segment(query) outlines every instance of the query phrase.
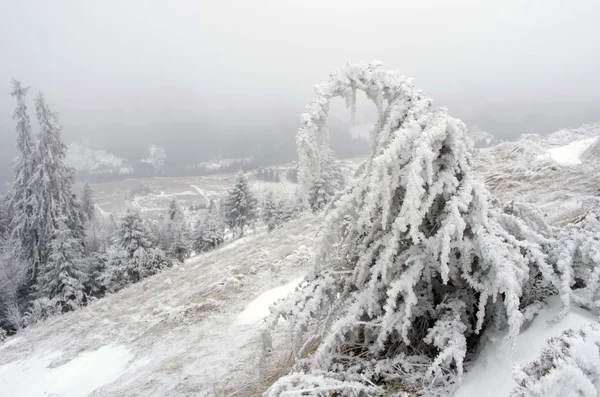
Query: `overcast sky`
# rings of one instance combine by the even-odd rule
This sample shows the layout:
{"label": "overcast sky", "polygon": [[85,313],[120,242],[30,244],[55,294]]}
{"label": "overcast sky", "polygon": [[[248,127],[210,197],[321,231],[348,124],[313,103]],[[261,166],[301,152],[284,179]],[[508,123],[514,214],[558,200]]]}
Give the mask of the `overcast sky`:
{"label": "overcast sky", "polygon": [[[13,101],[9,94],[9,80],[13,76],[32,86],[33,91],[43,90],[52,108],[60,113],[67,140],[89,139],[95,147],[114,146],[116,139],[145,146],[145,131],[154,124],[201,123],[245,135],[268,129],[288,129],[294,135],[303,106],[311,99],[313,85],[327,79],[329,72],[349,61],[377,59],[409,76],[440,105],[449,107],[453,114],[466,120],[497,119],[501,125],[532,116],[539,130],[600,119],[600,23],[600,1],[445,1],[264,0],[116,1],[39,1],[1,0],[0,11],[0,93],[0,145],[14,145]],[[183,146],[194,128],[180,135],[175,131],[165,132],[164,140],[181,140]],[[196,134],[214,133],[209,127]]]}

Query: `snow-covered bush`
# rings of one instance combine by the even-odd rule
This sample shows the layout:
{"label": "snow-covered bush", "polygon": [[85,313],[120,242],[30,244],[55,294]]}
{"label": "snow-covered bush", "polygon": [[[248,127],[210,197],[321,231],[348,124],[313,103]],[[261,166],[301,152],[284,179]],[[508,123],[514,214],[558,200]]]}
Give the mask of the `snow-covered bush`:
{"label": "snow-covered bush", "polygon": [[0,328],[0,344],[4,342],[6,338],[7,334],[6,330],[5,330],[2,328]]}
{"label": "snow-covered bush", "polygon": [[[431,100],[396,71],[386,71],[378,62],[349,65],[333,72],[329,82],[316,87],[316,97],[306,109],[297,139],[305,165],[318,158],[318,146],[327,139],[326,118],[330,100],[335,97],[348,98],[352,105],[356,90],[362,90],[377,106],[379,118],[372,133],[369,156],[353,184],[329,205],[315,251],[313,271],[298,290],[275,308],[267,323],[274,328],[281,317],[286,318],[297,363],[293,374],[280,379],[267,391],[266,396],[277,396],[284,390],[323,395],[356,395],[360,389],[376,385],[398,392],[446,395],[450,386],[462,375],[465,358],[476,345],[482,330],[491,325],[508,328],[508,338],[516,337],[527,314],[527,295],[533,288],[529,278],[538,278],[542,284],[558,287],[559,282],[556,272],[546,261],[545,246],[547,239],[526,221],[497,206],[482,183],[477,180],[471,168],[471,145],[462,122],[449,116],[445,108],[434,108]],[[305,166],[301,181],[314,180],[315,175]]]}
{"label": "snow-covered bush", "polygon": [[[580,306],[590,308],[600,308],[600,223],[597,212],[592,210],[579,222],[565,226],[557,234],[555,243],[551,246],[550,252],[552,260],[556,264],[562,275],[560,290],[561,298],[564,304],[561,315],[566,314],[569,303],[573,302]],[[578,294],[574,293],[572,288],[579,288]]]}
{"label": "snow-covered bush", "polygon": [[513,397],[597,397],[600,393],[600,326],[597,322],[585,326],[578,330],[568,330],[558,337],[552,338],[548,341],[547,347],[543,350],[539,359],[522,368],[517,367],[514,372],[514,377],[518,385],[510,395]]}
{"label": "snow-covered bush", "polygon": [[53,299],[49,299],[44,297],[36,299],[31,302],[29,307],[25,313],[23,317],[24,324],[27,326],[34,324],[38,322],[46,320],[61,313],[62,308],[60,302]]}

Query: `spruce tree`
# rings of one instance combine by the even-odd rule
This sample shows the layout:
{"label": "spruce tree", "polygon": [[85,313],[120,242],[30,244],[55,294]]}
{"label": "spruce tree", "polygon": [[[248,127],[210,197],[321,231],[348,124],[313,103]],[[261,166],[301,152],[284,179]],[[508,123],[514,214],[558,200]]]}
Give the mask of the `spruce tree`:
{"label": "spruce tree", "polygon": [[32,135],[29,115],[27,110],[26,99],[28,88],[23,86],[19,81],[12,79],[12,95],[17,100],[17,106],[13,114],[13,118],[16,122],[18,156],[14,165],[15,179],[9,191],[8,202],[11,214],[10,229],[11,237],[14,241],[27,269],[27,284],[31,285],[37,276],[38,264],[36,249],[38,236],[33,221],[34,214],[32,202],[33,191],[30,184],[30,180],[34,171],[34,155],[35,145]]}
{"label": "spruce tree", "polygon": [[93,220],[95,213],[95,208],[93,196],[93,191],[91,187],[87,181],[86,182],[82,190],[81,199],[81,208],[82,212],[87,220]]}
{"label": "spruce tree", "polygon": [[[66,146],[61,139],[57,115],[50,110],[42,93],[39,93],[35,99],[36,113],[40,128],[39,138],[34,153],[34,168],[29,183],[33,193],[30,201],[33,211],[32,224],[36,230],[35,252],[35,265],[37,269],[46,266],[52,250],[52,240],[55,235],[59,235],[59,219],[71,232],[71,238],[78,240],[83,246],[83,220],[79,203],[73,193],[74,170],[63,163],[66,156]],[[47,290],[47,286],[39,285],[37,290]]]}
{"label": "spruce tree", "polygon": [[245,228],[249,225],[257,218],[258,212],[258,208],[257,201],[249,186],[248,180],[241,170],[237,175],[234,187],[230,190],[228,195],[225,199],[223,205],[224,217],[227,224],[233,231],[239,230],[240,236],[243,236]]}
{"label": "spruce tree", "polygon": [[169,208],[166,235],[166,253],[171,257],[176,259],[181,262],[190,256],[192,248],[191,239],[191,232],[188,224],[185,218],[185,215],[176,199],[174,197],[170,203]]}
{"label": "spruce tree", "polygon": [[75,237],[72,230],[68,228],[64,216],[56,220],[57,226],[52,237],[51,250],[48,261],[42,266],[40,277],[40,295],[52,300],[59,304],[63,311],[73,310],[79,307],[85,303],[84,284],[85,276],[81,269],[83,265],[83,247],[80,239]]}
{"label": "spruce tree", "polygon": [[146,264],[148,257],[147,250],[151,249],[153,244],[150,232],[144,223],[139,212],[129,210],[122,219],[117,232],[117,243],[125,251],[128,261],[126,268],[129,277],[132,282],[136,282],[146,275],[154,271],[151,269],[146,269]]}
{"label": "spruce tree", "polygon": [[211,201],[212,206],[204,217],[198,219],[194,229],[193,244],[195,252],[204,252],[215,248],[224,242],[224,232],[225,226],[218,210],[214,205],[214,202]]}
{"label": "spruce tree", "polygon": [[[118,229],[116,237],[117,249],[113,249],[114,255],[110,258],[115,260],[119,268],[122,267],[127,282],[115,279],[111,280],[121,285],[137,282],[144,278],[157,273],[162,269],[171,265],[171,262],[164,257],[163,251],[154,247],[153,237],[150,231],[145,224],[139,212],[129,210],[122,219]],[[121,276],[119,272],[115,273],[111,264],[107,264],[107,272]]]}
{"label": "spruce tree", "polygon": [[265,200],[263,204],[262,212],[262,216],[263,220],[267,226],[267,230],[271,231],[278,227],[281,224],[283,215],[282,213],[283,211],[282,205],[276,201],[275,197],[272,191],[269,191],[266,196]]}
{"label": "spruce tree", "polygon": [[7,200],[4,196],[0,196],[0,240],[6,239],[9,229],[10,220],[11,218],[8,205]]}

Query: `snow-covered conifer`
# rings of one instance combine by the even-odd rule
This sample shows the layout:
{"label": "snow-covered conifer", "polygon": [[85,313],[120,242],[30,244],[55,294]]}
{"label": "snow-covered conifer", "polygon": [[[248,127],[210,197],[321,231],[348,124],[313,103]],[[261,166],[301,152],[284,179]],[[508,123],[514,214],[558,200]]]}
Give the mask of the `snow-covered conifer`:
{"label": "snow-covered conifer", "polygon": [[214,203],[211,201],[213,205],[204,217],[198,219],[194,229],[194,235],[193,240],[194,250],[198,252],[204,252],[215,248],[224,242],[224,232],[225,226],[218,209],[214,207]]}
{"label": "snow-covered conifer", "polygon": [[318,156],[319,156],[318,170],[315,171],[315,176],[310,185],[308,195],[309,205],[313,211],[317,211],[323,208],[343,186],[344,180],[339,164],[336,159],[332,149],[326,145],[322,145],[319,150]]}
{"label": "snow-covered conifer", "polygon": [[168,218],[166,221],[165,241],[163,243],[164,249],[169,256],[176,259],[181,262],[190,256],[192,248],[191,239],[191,231],[184,214],[179,204],[174,197],[169,204]]}
{"label": "snow-covered conifer", "polygon": [[[79,203],[73,193],[74,169],[65,166],[66,146],[61,140],[60,133],[61,128],[58,123],[57,114],[50,110],[42,93],[39,93],[35,99],[36,113],[40,128],[39,138],[34,153],[34,168],[29,183],[32,190],[32,196],[29,202],[33,210],[32,223],[35,229],[35,263],[36,269],[46,266],[52,251],[53,237],[59,235],[59,223],[62,222],[71,232],[71,238],[82,240],[83,236],[83,220]],[[48,290],[47,286],[39,285],[38,290]]]}
{"label": "snow-covered conifer", "polygon": [[4,196],[0,196],[0,239],[6,238],[9,230],[9,226],[11,217],[8,205],[7,200]]}
{"label": "snow-covered conifer", "polygon": [[[330,99],[354,97],[355,90],[362,90],[377,106],[379,118],[372,133],[369,155],[354,184],[331,203],[320,232],[314,260],[314,270],[298,290],[277,306],[268,323],[274,327],[281,316],[287,318],[296,357],[307,357],[298,362],[296,370],[347,381],[347,389],[313,389],[313,393],[324,395],[346,395],[353,391],[352,383],[388,385],[398,391],[446,393],[449,386],[462,374],[465,357],[484,328],[490,325],[507,326],[509,337],[516,337],[524,320],[526,285],[531,273],[556,286],[559,282],[542,249],[546,239],[517,217],[495,206],[488,192],[471,169],[471,143],[462,122],[451,117],[444,108],[435,108],[430,99],[396,71],[385,71],[379,62],[349,65],[333,72],[330,81],[316,87],[316,99],[307,107],[298,136],[302,181],[306,183],[316,176],[306,164],[319,157],[319,147],[327,138],[326,120]],[[298,373],[278,380],[266,395],[275,396],[282,385],[294,380],[296,391],[303,388],[297,384]]]}
{"label": "snow-covered conifer", "polygon": [[117,245],[124,250],[124,264],[128,279],[133,283],[137,282],[141,279],[156,273],[163,268],[168,266],[168,261],[162,260],[154,253],[155,249],[151,234],[147,227],[144,223],[139,212],[129,210],[122,219],[117,234]]}
{"label": "snow-covered conifer", "polygon": [[73,232],[66,224],[66,219],[60,218],[56,220],[57,226],[52,237],[51,244],[51,252],[48,260],[42,267],[40,273],[40,295],[54,301],[65,311],[73,310],[79,307],[85,303],[85,298],[83,282],[85,277],[81,269],[83,262],[83,248],[82,241],[74,237]]}
{"label": "snow-covered conifer", "polygon": [[269,191],[266,196],[262,208],[262,216],[263,220],[267,226],[268,231],[271,231],[281,225],[283,216],[283,211],[282,204],[276,201],[275,197],[272,191]]}
{"label": "snow-covered conifer", "polygon": [[235,185],[229,192],[223,203],[223,207],[224,217],[227,224],[233,231],[238,231],[243,237],[245,228],[253,222],[258,217],[258,207],[256,198],[251,190],[247,179],[241,170],[236,177]]}
{"label": "snow-covered conifer", "polygon": [[81,196],[81,208],[83,213],[87,220],[93,219],[95,214],[95,208],[93,195],[93,191],[91,187],[87,181],[83,188]]}
{"label": "snow-covered conifer", "polygon": [[23,86],[21,82],[13,79],[11,95],[17,100],[17,106],[13,114],[13,118],[16,122],[18,156],[14,165],[15,179],[9,191],[9,207],[12,214],[10,226],[11,236],[19,246],[21,256],[27,269],[27,278],[31,284],[37,275],[36,246],[36,233],[32,219],[34,215],[31,202],[33,191],[30,185],[30,180],[34,170],[34,156],[35,144],[32,136],[30,118],[27,110],[26,99],[28,88]]}

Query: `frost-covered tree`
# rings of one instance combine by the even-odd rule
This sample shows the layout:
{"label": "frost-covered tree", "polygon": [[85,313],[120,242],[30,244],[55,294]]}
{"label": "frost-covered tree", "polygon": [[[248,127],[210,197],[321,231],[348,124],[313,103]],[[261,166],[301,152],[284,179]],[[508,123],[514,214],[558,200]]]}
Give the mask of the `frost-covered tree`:
{"label": "frost-covered tree", "polygon": [[167,156],[165,148],[157,145],[148,145],[148,157],[139,161],[147,164],[152,168],[153,173],[159,173],[163,168],[166,162]]}
{"label": "frost-covered tree", "polygon": [[311,208],[314,212],[324,208],[325,206],[343,186],[344,180],[340,167],[331,148],[323,144],[319,151],[319,166],[309,187],[308,196],[308,201]]}
{"label": "frost-covered tree", "polygon": [[0,326],[9,330],[13,330],[20,329],[23,325],[21,315],[22,311],[20,306],[27,302],[20,302],[20,291],[23,285],[27,285],[26,281],[27,273],[27,268],[20,251],[21,246],[18,241],[9,238],[3,239],[0,238]]}
{"label": "frost-covered tree", "polygon": [[280,226],[283,221],[283,207],[281,203],[276,200],[273,192],[269,191],[266,196],[262,208],[262,218],[267,226],[268,231],[271,231]]}
{"label": "frost-covered tree", "polygon": [[165,230],[162,243],[164,249],[169,256],[176,259],[181,262],[190,256],[192,250],[191,235],[191,231],[185,216],[179,204],[174,197],[170,202],[167,216],[164,226]]}
{"label": "frost-covered tree", "polygon": [[[571,302],[583,307],[590,308],[600,307],[600,225],[599,208],[592,208],[583,219],[576,223],[568,225],[558,232],[554,242],[550,246],[550,256],[553,263],[555,263],[562,275],[559,291],[563,302],[563,306],[560,316],[565,315]],[[575,294],[573,290],[576,285],[580,290]]]}
{"label": "frost-covered tree", "polygon": [[[35,254],[34,263],[36,270],[46,265],[52,250],[52,238],[59,235],[60,221],[71,231],[71,238],[79,240],[82,245],[83,231],[83,220],[79,203],[73,192],[74,170],[63,163],[66,155],[66,145],[62,142],[60,134],[61,127],[58,123],[57,114],[50,110],[42,93],[39,93],[35,99],[36,113],[40,128],[39,138],[34,153],[34,168],[29,183],[32,193],[30,203],[33,211],[32,224],[35,230]],[[46,286],[40,285],[37,290],[47,290]]]}
{"label": "frost-covered tree", "polygon": [[8,234],[11,216],[9,210],[7,200],[4,196],[0,196],[0,239],[7,238],[7,234]]}
{"label": "frost-covered tree", "polygon": [[8,201],[12,216],[10,224],[11,236],[18,245],[18,249],[26,267],[28,283],[32,283],[37,275],[37,262],[36,245],[37,233],[33,224],[34,211],[31,201],[34,193],[30,184],[30,180],[34,171],[34,155],[35,145],[31,130],[31,125],[26,103],[26,98],[28,87],[24,87],[21,82],[13,79],[11,95],[17,100],[17,106],[13,114],[13,118],[16,122],[18,156],[14,164],[15,179],[9,191]]}
{"label": "frost-covered tree", "polygon": [[197,252],[204,252],[215,248],[224,242],[224,236],[225,226],[221,216],[217,208],[215,207],[213,202],[211,202],[212,205],[205,216],[198,219],[194,229],[193,244],[194,250]]}
{"label": "frost-covered tree", "polygon": [[117,245],[124,250],[124,264],[128,279],[133,283],[137,282],[146,277],[157,273],[158,271],[167,266],[168,262],[157,257],[154,246],[152,235],[143,220],[139,212],[129,210],[122,219],[117,232]]}
{"label": "frost-covered tree", "polygon": [[83,256],[84,254],[81,240],[75,237],[72,230],[68,227],[64,218],[57,219],[58,224],[51,241],[51,251],[48,261],[42,266],[40,277],[40,295],[54,301],[64,311],[74,310],[84,304],[86,300],[83,283],[86,276],[82,273]]}
{"label": "frost-covered tree", "polygon": [[91,187],[87,181],[82,189],[81,198],[81,208],[83,213],[87,220],[90,220],[94,218],[95,212],[94,198],[93,191]]}
{"label": "frost-covered tree", "polygon": [[223,203],[223,211],[225,220],[228,226],[234,231],[239,230],[240,235],[243,236],[245,228],[253,222],[258,217],[258,209],[257,200],[251,190],[247,179],[241,170],[237,175],[234,187],[229,192]]}
{"label": "frost-covered tree", "polygon": [[[315,254],[313,271],[297,291],[276,307],[268,322],[273,328],[282,316],[288,320],[293,349],[298,359],[294,374],[277,381],[265,395],[274,396],[282,389],[303,392],[316,376],[327,386],[310,388],[312,395],[361,395],[354,384],[387,386],[396,392],[446,394],[449,386],[462,374],[465,357],[474,347],[483,329],[492,325],[508,328],[508,337],[515,337],[530,311],[526,305],[530,277],[535,276],[556,287],[560,282],[543,249],[548,240],[518,217],[497,207],[482,183],[478,181],[471,168],[471,145],[462,122],[451,117],[444,108],[435,108],[430,99],[396,71],[386,71],[379,63],[375,63],[349,65],[333,72],[329,82],[316,87],[316,99],[307,107],[297,141],[306,162],[318,156],[320,143],[327,138],[326,119],[330,100],[335,97],[348,98],[352,105],[356,90],[362,90],[376,104],[379,118],[372,133],[369,155],[353,185],[331,203],[320,232]],[[302,181],[315,177],[307,166]],[[305,372],[306,380],[299,379],[298,372]]]}

